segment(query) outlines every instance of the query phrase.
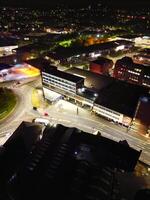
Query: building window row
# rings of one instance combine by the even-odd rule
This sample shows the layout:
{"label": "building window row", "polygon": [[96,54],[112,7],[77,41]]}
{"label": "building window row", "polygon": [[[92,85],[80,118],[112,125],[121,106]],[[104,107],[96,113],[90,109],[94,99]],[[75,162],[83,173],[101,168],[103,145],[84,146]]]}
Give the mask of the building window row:
{"label": "building window row", "polygon": [[75,85],[76,84],[72,82],[65,79],[61,78],[57,76],[54,76],[54,75],[43,72],[42,71],[42,75],[45,75],[42,77],[48,77],[52,79],[58,80],[58,81],[67,83],[71,85]]}
{"label": "building window row", "polygon": [[111,119],[113,119],[117,121],[119,121],[120,118],[117,116],[111,114],[107,112],[107,113],[103,111],[100,109],[96,109],[95,111],[99,114],[100,114]]}
{"label": "building window row", "polygon": [[134,69],[135,71],[139,72],[143,71],[141,69],[135,68]]}
{"label": "building window row", "polygon": [[97,107],[101,109],[107,111],[105,112],[116,114],[114,115],[120,116],[120,113],[113,111],[105,107],[101,106],[97,104],[96,105]]}
{"label": "building window row", "polygon": [[129,77],[129,81],[130,80],[137,82],[138,82],[138,79],[131,77]]}
{"label": "building window row", "polygon": [[144,75],[144,77],[150,79],[150,76],[148,75]]}
{"label": "building window row", "polygon": [[50,85],[55,86],[62,89],[67,90],[71,92],[76,93],[76,89],[71,87],[72,86],[65,86],[59,83],[53,82],[55,81],[51,81],[44,79],[43,78],[43,82],[47,84],[52,84]]}
{"label": "building window row", "polygon": [[150,87],[150,83],[142,83],[142,85]]}
{"label": "building window row", "polygon": [[44,79],[52,83],[56,83],[60,85],[63,85],[69,87],[73,89],[75,89],[77,88],[73,85],[67,84],[69,83],[64,82],[54,79],[52,79],[48,77],[43,77]]}
{"label": "building window row", "polygon": [[134,74],[139,76],[141,74],[130,70],[128,70],[129,73]]}

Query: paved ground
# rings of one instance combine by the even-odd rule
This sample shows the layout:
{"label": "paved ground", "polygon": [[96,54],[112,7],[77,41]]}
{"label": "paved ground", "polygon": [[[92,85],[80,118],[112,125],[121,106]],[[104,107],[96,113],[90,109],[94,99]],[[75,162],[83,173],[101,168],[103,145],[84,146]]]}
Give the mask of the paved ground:
{"label": "paved ground", "polygon": [[[14,113],[5,120],[0,123],[0,144],[3,144],[7,139],[13,132],[22,121],[32,121],[33,118],[40,117],[44,117],[44,113],[46,112],[49,114],[48,119],[53,122],[62,124],[71,127],[76,127],[90,133],[93,133],[98,130],[102,133],[103,136],[107,137],[116,141],[123,140],[127,140],[130,146],[131,146],[138,150],[142,150],[142,154],[140,159],[150,165],[150,138],[147,138],[134,132],[127,132],[127,128],[113,124],[102,118],[96,116],[88,111],[83,109],[79,107],[77,112],[77,106],[65,101],[61,100],[54,105],[50,105],[45,108],[38,109],[38,111],[34,111],[32,108],[31,97],[32,92],[34,88],[40,85],[40,80],[38,80],[21,86],[17,86],[17,88],[12,88],[18,97],[19,101],[17,108]],[[12,85],[7,85],[9,88]]]}

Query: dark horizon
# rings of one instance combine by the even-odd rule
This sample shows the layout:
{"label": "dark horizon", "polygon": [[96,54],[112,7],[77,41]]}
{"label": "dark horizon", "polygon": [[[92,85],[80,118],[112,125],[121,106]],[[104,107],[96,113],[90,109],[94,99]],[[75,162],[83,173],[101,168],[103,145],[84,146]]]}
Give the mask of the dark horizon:
{"label": "dark horizon", "polygon": [[53,2],[49,0],[41,0],[43,1],[37,0],[27,0],[24,2],[23,2],[19,0],[1,0],[1,6],[13,6],[28,7],[32,7],[30,8],[36,7],[40,7],[45,8],[43,7],[50,8],[59,5],[63,5],[64,7],[66,6],[78,8],[79,7],[85,7],[89,5],[96,5],[101,2],[105,5],[111,6],[112,7],[129,8],[135,8],[133,9],[140,8],[146,8],[150,7],[150,1],[148,0],[138,0],[134,1],[134,2],[130,0],[126,0],[125,2],[121,2],[120,0],[106,0],[98,1],[100,0],[95,0],[93,4],[93,1],[91,0],[71,0],[73,1],[67,0],[58,0],[54,2]]}

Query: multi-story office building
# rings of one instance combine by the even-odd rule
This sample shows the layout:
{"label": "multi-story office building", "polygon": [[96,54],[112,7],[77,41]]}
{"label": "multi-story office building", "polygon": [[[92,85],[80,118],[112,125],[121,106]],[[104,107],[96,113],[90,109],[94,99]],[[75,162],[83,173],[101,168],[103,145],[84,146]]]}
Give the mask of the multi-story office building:
{"label": "multi-story office building", "polygon": [[[140,98],[149,96],[148,92],[149,89],[121,81],[114,78],[105,76],[88,71],[76,68],[71,68],[66,72],[57,70],[57,68],[51,65],[47,65],[42,67],[41,72],[43,86],[43,90],[45,98],[51,101],[51,96],[56,96],[57,100],[59,98],[58,94],[67,98],[75,101],[83,106],[85,105],[89,107],[91,111],[109,120],[122,124],[129,127],[136,114],[138,108],[139,110],[138,103]],[[55,92],[55,95],[53,92],[51,95],[51,91]]]}
{"label": "multi-story office building", "polygon": [[76,94],[78,89],[83,87],[84,83],[84,78],[70,74],[67,73],[53,68],[54,69],[49,70],[49,72],[47,71],[42,71],[42,80],[44,85],[48,87],[50,86],[55,88],[59,90],[63,90],[63,91],[71,93]]}
{"label": "multi-story office building", "polygon": [[146,87],[150,87],[150,68],[149,66],[140,64],[134,63],[132,59],[128,57],[124,57],[116,62],[114,72],[114,77],[118,79],[126,81],[134,84],[141,85]]}
{"label": "multi-story office building", "polygon": [[[115,79],[110,77],[105,76],[88,71],[83,70],[75,68],[71,68],[66,72],[70,73],[85,77],[85,82],[84,80],[85,87],[90,88],[96,91],[97,91],[97,97],[94,101],[93,103],[92,110],[97,114],[109,120],[122,124],[126,126],[129,126],[135,116],[137,109],[139,110],[138,103],[141,96],[148,96],[148,93],[149,89],[121,81]],[[140,111],[143,113],[144,115],[144,111]],[[84,103],[86,104],[86,100]]]}

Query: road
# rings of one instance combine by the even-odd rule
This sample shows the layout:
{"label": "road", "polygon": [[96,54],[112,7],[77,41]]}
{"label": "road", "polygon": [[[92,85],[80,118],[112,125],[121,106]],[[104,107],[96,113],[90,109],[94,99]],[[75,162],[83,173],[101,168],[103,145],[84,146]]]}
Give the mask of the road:
{"label": "road", "polygon": [[[3,144],[18,126],[22,121],[32,121],[33,118],[39,117],[43,117],[44,111],[49,113],[48,119],[53,122],[62,124],[66,126],[72,127],[76,127],[86,132],[93,133],[97,130],[101,132],[103,136],[118,141],[123,140],[127,140],[130,146],[138,150],[143,150],[141,155],[140,160],[150,165],[150,138],[147,138],[132,131],[127,132],[127,129],[124,127],[118,126],[107,121],[90,113],[89,111],[79,108],[78,116],[76,110],[76,106],[68,102],[61,102],[63,106],[59,106],[60,102],[46,108],[37,110],[39,111],[34,111],[32,108],[31,99],[31,95],[33,88],[39,86],[40,82],[39,80],[36,81],[32,82],[25,85],[21,85],[16,88],[12,88],[18,98],[18,103],[17,107],[14,112],[7,119],[0,123],[0,144]],[[8,88],[11,84],[9,86],[7,85]]]}
{"label": "road", "polygon": [[104,120],[99,119],[99,120],[94,119],[94,120],[89,118],[89,116],[87,116],[87,117],[74,114],[75,115],[70,114],[67,112],[57,112],[56,110],[52,110],[47,113],[49,113],[49,117],[46,117],[50,119],[51,122],[58,123],[71,127],[75,127],[80,129],[86,132],[93,133],[98,130],[99,131],[103,134],[101,135],[104,136],[113,140],[118,141],[123,140],[127,140],[130,146],[138,150],[142,150],[142,154],[141,155],[140,160],[150,165],[150,155],[149,157],[150,149],[150,139],[148,139],[143,136],[137,135],[137,134],[133,132],[129,132],[125,131],[128,129],[118,127],[115,125],[111,124],[108,122]]}

